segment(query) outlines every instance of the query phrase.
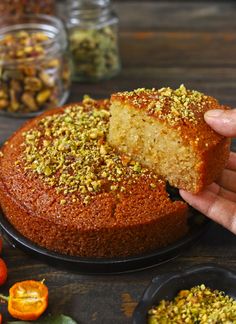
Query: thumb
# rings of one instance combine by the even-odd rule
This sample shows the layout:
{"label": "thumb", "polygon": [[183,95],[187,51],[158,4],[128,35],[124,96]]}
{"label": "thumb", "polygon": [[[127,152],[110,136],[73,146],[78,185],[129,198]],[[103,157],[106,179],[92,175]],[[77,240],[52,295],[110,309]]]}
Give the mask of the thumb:
{"label": "thumb", "polygon": [[207,124],[212,128],[218,133],[224,136],[229,137],[235,137],[236,135],[236,111],[235,109],[229,110],[224,110],[216,109],[214,110],[210,110],[205,113],[204,118]]}

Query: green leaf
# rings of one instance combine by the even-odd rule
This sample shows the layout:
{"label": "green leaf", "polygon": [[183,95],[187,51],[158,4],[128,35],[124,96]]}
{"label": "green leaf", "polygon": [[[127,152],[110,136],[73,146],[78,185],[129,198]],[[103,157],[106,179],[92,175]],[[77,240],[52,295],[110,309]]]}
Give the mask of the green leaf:
{"label": "green leaf", "polygon": [[[78,323],[71,318],[67,316],[60,314],[62,315],[50,315],[43,319],[44,320],[34,321],[33,324],[76,324]],[[32,324],[32,320],[31,322],[27,321],[9,321],[11,322],[7,322],[7,324]]]}

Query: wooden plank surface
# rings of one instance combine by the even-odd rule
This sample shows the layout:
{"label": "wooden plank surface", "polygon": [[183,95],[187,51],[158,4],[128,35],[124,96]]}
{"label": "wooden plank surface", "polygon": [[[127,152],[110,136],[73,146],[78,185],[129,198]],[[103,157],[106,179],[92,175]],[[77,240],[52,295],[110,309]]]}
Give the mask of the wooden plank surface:
{"label": "wooden plank surface", "polygon": [[[89,94],[96,98],[108,97],[112,92],[140,87],[161,87],[167,85],[174,87],[184,82],[187,87],[196,89],[217,97],[222,103],[232,106],[236,106],[236,1],[179,1],[115,1],[115,8],[120,16],[121,24],[120,43],[123,68],[121,74],[113,79],[93,84],[73,84],[69,102],[81,101],[83,94]],[[209,262],[226,265],[236,271],[236,238],[226,230],[214,224],[199,242],[185,251],[182,255],[168,262],[152,268],[132,273],[109,275],[86,275],[52,266],[5,243],[3,257],[6,261],[9,269],[9,278],[6,284],[1,289],[1,293],[7,293],[8,288],[16,281],[32,278],[41,280],[45,277],[50,293],[49,313],[64,313],[70,315],[80,324],[94,323],[99,324],[127,324],[132,322],[131,317],[133,309],[140,298],[146,285],[154,276],[174,270],[181,269],[186,266]],[[6,140],[25,120],[8,118],[0,116],[0,142]],[[3,314],[5,321],[10,318],[7,314],[6,306],[0,304],[0,310]]]}
{"label": "wooden plank surface", "polygon": [[235,18],[236,2],[234,1],[187,1],[127,1],[114,1],[114,6],[121,20],[121,30],[146,31],[154,30],[175,31],[179,30],[192,31],[197,30],[202,32],[233,31],[235,30],[236,22]]}
{"label": "wooden plank surface", "polygon": [[[50,266],[34,258],[28,256],[19,250],[16,250],[7,246],[3,255],[9,267],[9,279],[2,292],[7,294],[7,287],[17,281],[33,278],[39,280],[45,278],[50,292],[50,300],[49,311],[55,313],[61,313],[68,314],[78,321],[78,323],[103,323],[107,324],[115,321],[116,324],[125,324],[131,323],[131,315],[134,308],[141,296],[145,288],[153,277],[171,271],[180,270],[186,267],[203,263],[216,263],[236,270],[236,242],[234,236],[215,224],[196,245],[188,249],[180,256],[168,262],[152,268],[136,272],[112,275],[82,275],[73,271],[64,270]],[[3,313],[6,317],[6,307],[2,306]]]}

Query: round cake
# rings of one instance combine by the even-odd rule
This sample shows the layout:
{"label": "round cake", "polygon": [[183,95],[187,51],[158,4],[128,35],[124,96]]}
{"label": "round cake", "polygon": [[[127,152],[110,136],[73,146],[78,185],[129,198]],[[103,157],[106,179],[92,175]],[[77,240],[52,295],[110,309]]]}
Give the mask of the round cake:
{"label": "round cake", "polygon": [[51,110],[34,119],[27,122],[22,128],[15,132],[2,148],[0,152],[0,205],[5,215],[10,222],[19,232],[32,241],[45,248],[65,254],[84,257],[117,257],[135,255],[164,246],[176,240],[187,233],[187,205],[181,201],[171,201],[166,191],[165,181],[145,168],[139,163],[134,161],[127,155],[119,155],[107,142],[110,113],[109,108],[110,104],[108,100],[96,101],[86,97],[81,104],[75,104],[62,108]]}

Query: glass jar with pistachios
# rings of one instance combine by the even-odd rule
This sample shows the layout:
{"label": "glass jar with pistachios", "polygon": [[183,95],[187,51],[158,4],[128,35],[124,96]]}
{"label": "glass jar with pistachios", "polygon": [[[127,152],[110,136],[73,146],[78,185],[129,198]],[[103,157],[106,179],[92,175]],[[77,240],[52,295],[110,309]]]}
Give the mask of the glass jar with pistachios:
{"label": "glass jar with pistachios", "polygon": [[70,78],[70,66],[67,53],[67,40],[65,31],[62,23],[57,18],[44,15],[31,15],[18,18],[10,17],[3,19],[4,25],[1,24],[0,33],[0,113],[15,116],[29,116],[34,115],[45,109],[51,108],[62,105],[66,100],[69,94]]}
{"label": "glass jar with pistachios", "polygon": [[74,79],[78,81],[98,81],[98,80],[110,78],[118,73],[120,69],[120,61],[118,45],[118,19],[115,13],[112,11],[109,0],[67,0],[68,18],[66,23],[67,25],[69,36],[69,47],[72,55],[74,72]]}

